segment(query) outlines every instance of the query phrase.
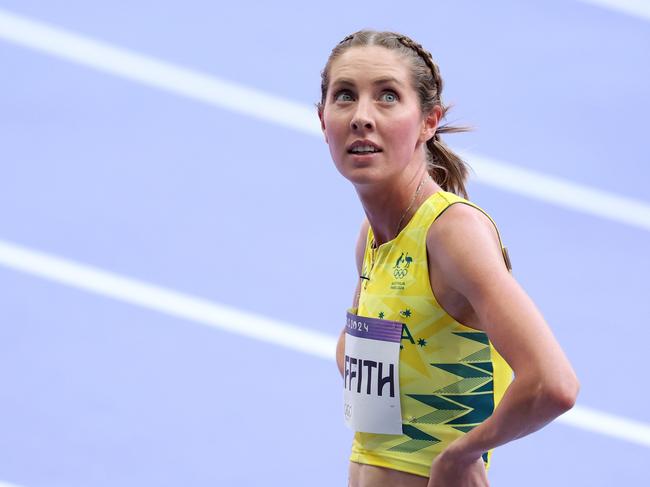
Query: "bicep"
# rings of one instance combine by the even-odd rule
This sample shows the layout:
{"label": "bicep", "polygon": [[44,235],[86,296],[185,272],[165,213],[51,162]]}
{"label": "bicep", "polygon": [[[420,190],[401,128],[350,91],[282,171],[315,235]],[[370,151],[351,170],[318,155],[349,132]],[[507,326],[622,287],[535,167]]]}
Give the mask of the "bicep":
{"label": "bicep", "polygon": [[436,265],[443,274],[450,287],[465,297],[477,314],[481,327],[495,347],[512,368],[516,374],[533,373],[544,378],[555,378],[572,370],[552,332],[532,300],[509,272],[503,260],[500,245],[495,240],[494,229],[490,221],[476,210],[470,208],[457,211],[447,217],[433,235],[430,250]]}
{"label": "bicep", "polygon": [[568,373],[570,369],[569,363],[540,311],[529,296],[509,273],[500,273],[470,292],[468,299],[474,308],[490,341],[512,368],[516,375],[528,373],[534,374],[546,382],[554,381]]}

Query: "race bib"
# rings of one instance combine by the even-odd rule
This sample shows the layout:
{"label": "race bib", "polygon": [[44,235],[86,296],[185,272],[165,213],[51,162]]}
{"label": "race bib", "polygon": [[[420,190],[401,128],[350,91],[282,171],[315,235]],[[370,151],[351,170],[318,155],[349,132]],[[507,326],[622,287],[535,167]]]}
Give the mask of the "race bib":
{"label": "race bib", "polygon": [[402,423],[399,386],[399,362],[400,342],[402,334],[402,323],[360,316],[348,311],[346,324],[344,370],[344,413],[346,425],[353,430],[359,432],[390,434],[402,434]]}

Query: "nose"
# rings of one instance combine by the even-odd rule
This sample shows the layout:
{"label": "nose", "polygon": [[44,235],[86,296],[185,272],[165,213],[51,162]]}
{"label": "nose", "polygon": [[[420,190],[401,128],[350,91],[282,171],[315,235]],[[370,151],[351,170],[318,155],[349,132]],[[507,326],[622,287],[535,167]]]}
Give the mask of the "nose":
{"label": "nose", "polygon": [[360,100],[357,105],[357,109],[354,113],[350,123],[352,130],[356,131],[361,129],[362,127],[367,130],[372,129],[374,125],[367,102],[364,102]]}
{"label": "nose", "polygon": [[374,128],[372,122],[367,119],[363,119],[358,117],[352,119],[351,124],[351,128],[356,131],[360,129],[360,127],[364,127],[366,129],[370,129]]}

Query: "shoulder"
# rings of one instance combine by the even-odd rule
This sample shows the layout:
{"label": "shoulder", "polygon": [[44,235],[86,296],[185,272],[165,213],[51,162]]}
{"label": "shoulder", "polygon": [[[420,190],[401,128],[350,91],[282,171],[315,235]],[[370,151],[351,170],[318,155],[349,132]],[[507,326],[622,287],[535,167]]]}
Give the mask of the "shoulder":
{"label": "shoulder", "polygon": [[443,274],[452,287],[462,292],[467,290],[467,286],[484,282],[491,276],[495,276],[503,272],[508,272],[504,263],[501,245],[495,226],[489,217],[480,210],[468,204],[458,202],[448,206],[438,218],[430,225],[426,240],[427,250],[433,267]]}
{"label": "shoulder", "polygon": [[495,225],[488,215],[470,204],[465,203],[461,201],[452,203],[437,217],[430,227],[427,236],[427,244],[434,243],[443,243],[463,237],[477,237],[482,240],[486,238],[499,245],[499,239]]}
{"label": "shoulder", "polygon": [[463,231],[469,231],[482,229],[489,230],[499,240],[495,229],[495,225],[487,213],[479,209],[475,204],[465,200],[448,200],[449,204],[435,220],[435,225],[431,225],[434,231],[441,227],[445,227],[445,231],[453,228],[457,228]]}

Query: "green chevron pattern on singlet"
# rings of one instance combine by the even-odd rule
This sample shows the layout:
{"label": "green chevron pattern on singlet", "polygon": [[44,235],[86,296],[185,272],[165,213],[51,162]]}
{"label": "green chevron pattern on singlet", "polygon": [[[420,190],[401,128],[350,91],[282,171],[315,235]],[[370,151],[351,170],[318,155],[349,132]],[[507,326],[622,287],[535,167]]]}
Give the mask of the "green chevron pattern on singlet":
{"label": "green chevron pattern on singlet", "polygon": [[[430,365],[458,376],[463,379],[435,391],[432,395],[414,394],[407,395],[435,410],[414,419],[412,423],[433,424],[444,424],[449,425],[460,431],[465,432],[469,431],[479,424],[492,414],[494,408],[493,393],[493,367],[490,361],[466,363],[479,354],[489,356],[490,352],[489,346],[461,360],[462,363],[431,363]],[[404,424],[403,433],[410,438],[405,442],[390,448],[391,451],[414,452],[435,444],[441,440],[419,430],[414,426]],[[484,344],[489,344],[486,334],[482,332],[456,332],[455,335]]]}

